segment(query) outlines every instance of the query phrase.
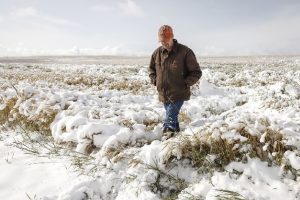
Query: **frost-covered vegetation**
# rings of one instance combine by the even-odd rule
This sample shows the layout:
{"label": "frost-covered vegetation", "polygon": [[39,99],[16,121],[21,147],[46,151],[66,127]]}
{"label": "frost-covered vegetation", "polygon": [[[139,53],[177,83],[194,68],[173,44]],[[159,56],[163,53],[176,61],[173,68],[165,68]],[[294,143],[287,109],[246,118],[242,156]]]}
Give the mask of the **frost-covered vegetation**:
{"label": "frost-covered vegetation", "polygon": [[133,58],[125,64],[86,64],[82,61],[76,64],[25,62],[0,62],[0,119],[1,129],[0,140],[9,140],[7,133],[14,130],[19,139],[9,144],[37,155],[56,155],[64,158],[69,156],[74,167],[85,177],[74,181],[62,193],[47,195],[47,199],[202,199],[300,199],[300,57],[290,57],[250,57],[198,58],[204,74],[201,81],[192,88],[192,99],[185,103],[180,114],[180,124],[183,130],[174,137],[166,141],[161,141],[164,112],[162,104],[158,102],[156,90],[149,82],[146,60],[137,64]]}

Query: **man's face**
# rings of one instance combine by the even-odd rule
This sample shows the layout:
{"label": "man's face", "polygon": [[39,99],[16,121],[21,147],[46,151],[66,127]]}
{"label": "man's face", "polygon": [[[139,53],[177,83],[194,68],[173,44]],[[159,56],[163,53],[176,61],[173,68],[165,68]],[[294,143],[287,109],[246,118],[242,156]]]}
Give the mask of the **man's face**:
{"label": "man's face", "polygon": [[168,38],[161,36],[159,36],[159,41],[164,48],[170,50],[172,47],[173,38]]}

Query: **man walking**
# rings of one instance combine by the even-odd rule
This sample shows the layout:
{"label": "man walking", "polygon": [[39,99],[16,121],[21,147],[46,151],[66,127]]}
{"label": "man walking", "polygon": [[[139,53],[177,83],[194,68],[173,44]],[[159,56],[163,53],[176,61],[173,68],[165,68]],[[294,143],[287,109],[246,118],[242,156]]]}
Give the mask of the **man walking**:
{"label": "man walking", "polygon": [[158,39],[162,46],[157,48],[152,55],[149,68],[151,83],[156,86],[159,94],[159,100],[164,103],[164,107],[166,112],[166,117],[163,126],[163,140],[173,136],[175,132],[179,132],[180,130],[178,119],[178,114],[185,100],[189,100],[191,95],[190,86],[194,85],[200,78],[202,74],[199,64],[197,62],[195,55],[191,49],[177,42],[177,41],[174,37],[172,28],[168,25],[162,25],[158,32]]}

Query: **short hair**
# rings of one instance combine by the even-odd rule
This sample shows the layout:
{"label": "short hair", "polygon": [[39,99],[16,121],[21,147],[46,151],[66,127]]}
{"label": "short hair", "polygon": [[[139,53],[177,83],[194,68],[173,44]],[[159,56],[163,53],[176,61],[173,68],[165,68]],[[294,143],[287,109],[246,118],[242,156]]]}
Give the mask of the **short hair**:
{"label": "short hair", "polygon": [[167,25],[163,25],[159,28],[158,35],[160,37],[161,37],[169,39],[174,37],[173,32],[173,30],[171,26]]}

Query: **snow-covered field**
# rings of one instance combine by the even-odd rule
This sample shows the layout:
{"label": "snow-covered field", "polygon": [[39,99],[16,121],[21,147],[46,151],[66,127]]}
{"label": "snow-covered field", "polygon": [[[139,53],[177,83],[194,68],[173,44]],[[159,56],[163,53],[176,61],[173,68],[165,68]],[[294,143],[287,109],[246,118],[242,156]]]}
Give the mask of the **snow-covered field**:
{"label": "snow-covered field", "polygon": [[300,199],[300,56],[285,56],[264,57],[251,57],[198,58],[203,74],[200,82],[192,87],[192,96],[190,101],[185,102],[180,114],[180,125],[183,130],[175,137],[165,141],[161,141],[164,112],[162,104],[158,101],[156,89],[149,83],[147,64],[149,58],[103,57],[64,57],[18,58],[0,58],[0,199],[54,199],[75,200],[88,199],[107,200],[111,199],[126,200],[178,199],[182,200],[195,199],[271,199]]}

